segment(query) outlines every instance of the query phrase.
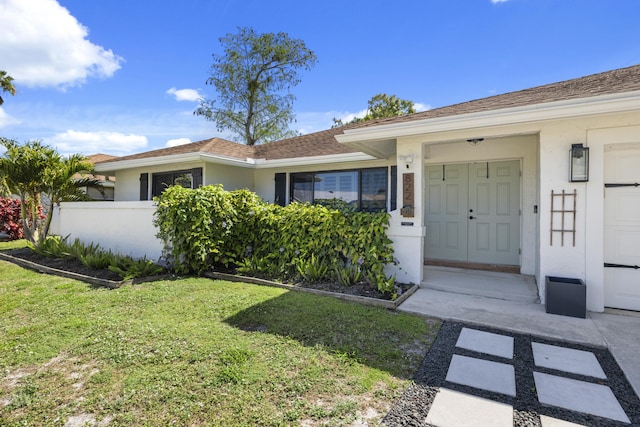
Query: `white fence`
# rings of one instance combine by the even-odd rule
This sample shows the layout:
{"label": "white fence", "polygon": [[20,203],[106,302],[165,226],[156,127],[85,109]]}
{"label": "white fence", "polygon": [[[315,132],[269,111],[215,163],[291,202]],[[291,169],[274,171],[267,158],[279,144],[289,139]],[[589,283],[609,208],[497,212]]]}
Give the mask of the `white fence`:
{"label": "white fence", "polygon": [[157,229],[153,225],[154,204],[150,201],[141,202],[76,202],[62,203],[60,207],[55,213],[50,233],[65,236],[69,235],[70,240],[78,238],[86,243],[94,243],[99,244],[101,248],[125,255],[130,255],[137,258],[145,257],[155,261],[160,257],[162,249],[162,242],[156,238]]}

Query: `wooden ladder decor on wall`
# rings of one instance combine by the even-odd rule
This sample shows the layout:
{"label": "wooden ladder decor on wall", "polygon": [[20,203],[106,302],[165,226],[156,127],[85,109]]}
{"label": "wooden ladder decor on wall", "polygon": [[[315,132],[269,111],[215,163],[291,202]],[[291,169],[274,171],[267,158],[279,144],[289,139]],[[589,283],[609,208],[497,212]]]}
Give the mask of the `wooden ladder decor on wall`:
{"label": "wooden ladder decor on wall", "polygon": [[[575,248],[576,230],[575,222],[576,216],[576,197],[577,191],[574,189],[573,193],[568,193],[563,190],[562,193],[555,193],[552,189],[551,196],[551,223],[550,244],[553,245],[553,241],[554,233],[560,233],[561,237],[561,245],[564,246],[565,234],[570,233],[572,234],[573,245]],[[560,224],[558,228],[557,224],[559,220]],[[560,203],[560,207],[556,206]]]}

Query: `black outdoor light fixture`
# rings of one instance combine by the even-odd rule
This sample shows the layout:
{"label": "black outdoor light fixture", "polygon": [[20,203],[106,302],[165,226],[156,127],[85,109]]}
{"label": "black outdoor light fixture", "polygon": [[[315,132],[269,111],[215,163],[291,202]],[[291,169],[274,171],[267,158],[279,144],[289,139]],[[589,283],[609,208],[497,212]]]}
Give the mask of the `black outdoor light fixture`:
{"label": "black outdoor light fixture", "polygon": [[570,182],[587,182],[589,179],[589,148],[580,143],[581,144],[572,144],[570,152]]}

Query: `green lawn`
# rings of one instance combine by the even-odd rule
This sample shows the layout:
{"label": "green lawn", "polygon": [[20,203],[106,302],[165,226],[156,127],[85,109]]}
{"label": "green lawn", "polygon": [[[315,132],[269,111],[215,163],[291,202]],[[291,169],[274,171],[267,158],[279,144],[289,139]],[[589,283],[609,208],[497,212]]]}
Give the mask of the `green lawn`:
{"label": "green lawn", "polygon": [[71,420],[77,425],[187,425],[191,426],[292,425],[346,425],[362,417],[375,425],[407,385],[436,334],[440,323],[419,317],[283,289],[197,278],[159,281],[110,290],[95,288],[78,281],[38,274],[0,260],[0,425],[63,425]]}

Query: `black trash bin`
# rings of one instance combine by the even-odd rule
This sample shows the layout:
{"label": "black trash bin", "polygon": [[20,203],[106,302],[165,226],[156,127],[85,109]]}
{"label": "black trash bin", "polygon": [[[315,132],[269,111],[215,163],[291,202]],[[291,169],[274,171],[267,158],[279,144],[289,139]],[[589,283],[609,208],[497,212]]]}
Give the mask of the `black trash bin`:
{"label": "black trash bin", "polygon": [[584,282],[579,279],[550,276],[546,276],[545,283],[545,297],[546,313],[555,314],[581,318],[586,318],[586,287]]}

